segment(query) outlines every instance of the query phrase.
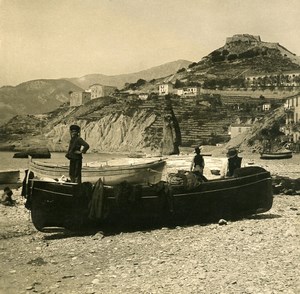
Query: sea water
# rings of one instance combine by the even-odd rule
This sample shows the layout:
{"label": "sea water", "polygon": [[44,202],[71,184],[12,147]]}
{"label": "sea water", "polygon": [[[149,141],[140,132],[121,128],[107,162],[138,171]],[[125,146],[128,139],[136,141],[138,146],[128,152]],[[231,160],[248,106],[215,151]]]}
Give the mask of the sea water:
{"label": "sea water", "polygon": [[[23,170],[28,168],[28,164],[29,160],[28,158],[13,158],[14,152],[0,152],[0,170],[7,170],[16,169]],[[94,161],[105,162],[114,159],[120,159],[126,156],[122,154],[99,153],[88,153],[83,155],[83,163],[88,162],[96,162]],[[58,164],[68,164],[69,160],[65,157],[65,153],[61,152],[51,152],[51,158],[47,159],[35,159],[43,162],[48,162]]]}
{"label": "sea water", "polygon": [[[247,166],[250,161],[252,164],[260,166],[271,172],[274,175],[287,176],[293,178],[300,178],[300,154],[293,154],[293,158],[281,160],[263,160],[259,158],[259,154],[247,156],[242,154],[238,155],[243,157],[242,166]],[[105,164],[109,161],[114,161],[118,163],[124,162],[123,164],[128,161],[128,155],[119,153],[88,153],[83,155],[83,165],[92,162],[99,162]],[[28,158],[13,158],[14,152],[0,152],[0,170],[7,170],[16,169],[22,171],[28,168]],[[166,156],[167,163],[167,167],[164,174],[171,172],[173,173],[179,170],[189,170],[193,154],[178,156]],[[220,158],[209,157],[205,156],[204,158],[206,166],[204,170],[205,176],[209,179],[217,178],[211,174],[210,170],[215,169],[222,169],[224,166],[224,161],[227,161],[226,157]],[[51,152],[51,159],[37,159],[35,160],[59,164],[69,164],[69,161],[65,157],[65,153],[61,152]],[[156,157],[155,160],[160,159]]]}

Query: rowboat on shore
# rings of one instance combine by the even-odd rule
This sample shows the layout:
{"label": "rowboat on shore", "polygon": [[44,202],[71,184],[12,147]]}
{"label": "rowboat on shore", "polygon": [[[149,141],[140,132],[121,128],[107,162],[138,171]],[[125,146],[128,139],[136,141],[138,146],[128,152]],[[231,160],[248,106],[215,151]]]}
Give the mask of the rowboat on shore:
{"label": "rowboat on shore", "polygon": [[221,218],[234,219],[268,211],[272,206],[273,200],[272,185],[270,173],[261,167],[245,167],[236,170],[233,177],[202,182],[194,186],[183,184],[172,184],[168,182],[160,182],[154,185],[131,185],[127,182],[113,186],[104,185],[100,179],[96,184],[85,183],[81,184],[52,182],[34,179],[29,181],[26,207],[31,210],[32,222],[37,230],[45,232],[58,227],[72,230],[81,228],[96,223],[101,225],[112,224],[136,223],[140,224],[149,221],[152,225],[155,220],[160,223],[175,224],[213,221]]}
{"label": "rowboat on shore", "polygon": [[293,154],[292,155],[292,151],[288,150],[283,150],[285,151],[269,152],[262,152],[260,158],[263,159],[285,159],[292,158]]}
{"label": "rowboat on shore", "polygon": [[13,184],[17,184],[20,179],[20,170],[1,170],[0,173],[0,185]]}
{"label": "rowboat on shore", "polygon": [[[126,181],[133,184],[155,184],[161,180],[163,171],[166,165],[166,161],[162,159],[152,160],[147,162],[137,163],[126,163],[121,164],[120,162],[114,165],[107,163],[95,166],[82,166],[82,182],[89,182],[94,183],[100,179],[107,185],[114,185]],[[61,164],[53,164],[39,161],[35,161],[30,158],[29,163],[29,170],[33,172],[36,177],[41,178],[59,179],[64,176],[68,176],[70,166]]]}

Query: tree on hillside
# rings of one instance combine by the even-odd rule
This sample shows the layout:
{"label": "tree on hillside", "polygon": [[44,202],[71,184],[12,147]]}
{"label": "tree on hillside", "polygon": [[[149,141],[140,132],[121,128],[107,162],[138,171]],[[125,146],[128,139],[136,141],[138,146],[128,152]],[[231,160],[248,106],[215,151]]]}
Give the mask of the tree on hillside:
{"label": "tree on hillside", "polygon": [[182,68],[178,70],[177,73],[180,73],[185,71],[187,69],[184,68]]}
{"label": "tree on hillside", "polygon": [[191,63],[188,67],[189,68],[191,68],[197,65],[197,62],[195,62]]}
{"label": "tree on hillside", "polygon": [[177,79],[176,80],[174,85],[174,89],[175,87],[176,89],[184,87],[186,85],[184,83]]}

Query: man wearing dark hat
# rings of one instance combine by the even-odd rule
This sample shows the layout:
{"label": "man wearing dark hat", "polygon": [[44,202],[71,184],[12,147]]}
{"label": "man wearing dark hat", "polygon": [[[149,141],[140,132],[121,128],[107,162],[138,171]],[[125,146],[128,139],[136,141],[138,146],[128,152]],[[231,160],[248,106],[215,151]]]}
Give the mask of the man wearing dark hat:
{"label": "man wearing dark hat", "polygon": [[234,148],[232,148],[228,150],[227,154],[228,160],[228,164],[227,173],[226,175],[231,177],[236,169],[241,167],[241,163],[242,159],[241,157],[238,157],[238,151]]}
{"label": "man wearing dark hat", "polygon": [[70,132],[71,138],[66,156],[70,161],[69,172],[69,177],[70,175],[71,182],[80,183],[81,183],[81,179],[82,159],[82,154],[85,154],[86,152],[89,148],[89,144],[83,140],[80,136],[80,127],[77,125],[71,125],[70,128]]}
{"label": "man wearing dark hat", "polygon": [[194,152],[196,153],[192,161],[190,170],[194,172],[196,172],[202,175],[203,175],[203,170],[205,165],[203,157],[201,154],[201,147],[196,147]]}

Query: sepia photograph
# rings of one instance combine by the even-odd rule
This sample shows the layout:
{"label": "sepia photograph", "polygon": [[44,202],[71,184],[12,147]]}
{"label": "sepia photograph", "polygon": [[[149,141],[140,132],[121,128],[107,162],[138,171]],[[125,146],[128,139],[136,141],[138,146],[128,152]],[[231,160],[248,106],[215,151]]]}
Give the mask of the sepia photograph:
{"label": "sepia photograph", "polygon": [[0,0],[0,294],[261,294],[300,294],[300,33],[300,1],[294,0]]}

